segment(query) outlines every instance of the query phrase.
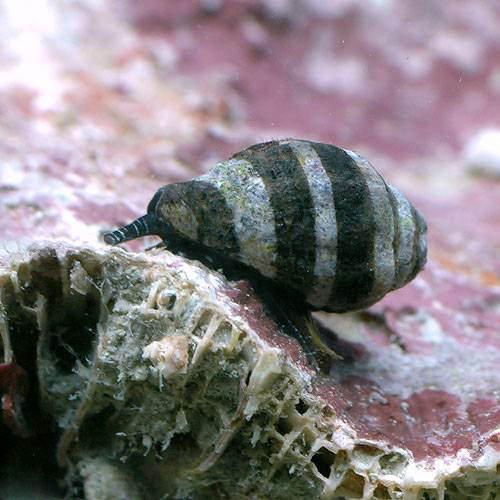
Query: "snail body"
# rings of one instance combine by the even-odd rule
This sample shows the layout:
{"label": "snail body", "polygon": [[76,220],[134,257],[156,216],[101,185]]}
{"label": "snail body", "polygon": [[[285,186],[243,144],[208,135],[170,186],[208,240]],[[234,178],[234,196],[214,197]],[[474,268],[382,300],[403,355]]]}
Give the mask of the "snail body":
{"label": "snail body", "polygon": [[332,145],[303,140],[290,139],[256,144],[215,165],[208,173],[189,181],[167,185],[159,189],[149,204],[146,215],[126,226],[105,235],[105,241],[113,245],[148,234],[176,235],[251,267],[260,274],[302,297],[312,309],[341,312],[365,308],[412,280],[425,264],[427,247],[425,220],[401,193],[386,182],[367,160],[355,153]]}

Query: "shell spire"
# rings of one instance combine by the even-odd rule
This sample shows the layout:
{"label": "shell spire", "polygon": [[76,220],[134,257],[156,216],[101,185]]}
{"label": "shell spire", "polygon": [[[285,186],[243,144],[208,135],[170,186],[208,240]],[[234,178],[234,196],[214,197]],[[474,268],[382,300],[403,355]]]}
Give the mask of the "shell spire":
{"label": "shell spire", "polygon": [[151,235],[156,235],[160,233],[156,216],[152,212],[138,218],[131,223],[111,232],[105,233],[103,237],[104,242],[113,246],[121,243],[141,237]]}

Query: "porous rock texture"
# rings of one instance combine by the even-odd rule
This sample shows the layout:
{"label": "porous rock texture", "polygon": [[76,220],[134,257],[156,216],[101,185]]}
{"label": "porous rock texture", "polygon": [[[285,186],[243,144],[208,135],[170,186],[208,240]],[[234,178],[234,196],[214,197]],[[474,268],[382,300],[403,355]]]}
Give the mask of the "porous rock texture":
{"label": "porous rock texture", "polygon": [[[197,497],[380,498],[499,498],[500,426],[500,224],[498,206],[500,187],[492,160],[499,156],[494,132],[500,127],[500,14],[497,1],[432,0],[421,2],[286,0],[81,1],[33,0],[29,3],[0,0],[0,249],[2,256],[0,484],[1,498],[63,498],[66,493],[87,498],[149,497]],[[225,283],[223,278],[167,253],[141,253],[154,240],[127,243],[129,253],[97,246],[101,233],[142,215],[152,195],[161,184],[188,179],[250,144],[285,137],[320,140],[361,152],[424,213],[429,226],[429,264],[416,280],[366,311],[349,315],[317,315],[329,332],[330,345],[345,359],[333,361],[328,376],[312,371],[297,342],[280,332],[245,285]],[[195,309],[203,303],[209,312],[194,328]],[[253,401],[240,402],[252,389],[264,388]],[[156,269],[163,277],[154,291]],[[28,249],[35,240],[53,240]]]}
{"label": "porous rock texture", "polygon": [[[11,390],[3,395],[3,417],[10,430],[20,435],[39,434],[34,422],[43,418],[47,429],[56,424],[57,437],[45,453],[56,452],[58,465],[66,470],[66,489],[72,495],[90,499],[125,498],[441,498],[446,490],[457,498],[468,498],[472,492],[482,498],[495,498],[498,457],[498,430],[474,429],[474,442],[467,437],[476,421],[458,414],[454,398],[436,389],[415,393],[404,401],[371,387],[368,394],[365,382],[348,379],[345,370],[360,377],[371,362],[362,362],[350,367],[334,362],[329,373],[323,376],[310,367],[299,345],[269,319],[245,282],[229,283],[221,275],[166,251],[134,255],[123,250],[57,244],[36,246],[5,259],[0,269],[3,369],[11,368]],[[402,384],[384,372],[383,361],[396,370],[398,354],[373,347],[375,360],[371,361],[374,378],[384,377],[389,384]],[[412,407],[418,398],[427,398],[426,413]],[[342,328],[363,328],[361,320],[351,317],[351,326]],[[22,391],[13,380],[26,380]],[[363,347],[370,348],[374,339],[366,338]],[[488,403],[475,402],[478,413]],[[408,376],[404,368],[394,378]],[[446,370],[452,374],[453,363],[447,362]]]}

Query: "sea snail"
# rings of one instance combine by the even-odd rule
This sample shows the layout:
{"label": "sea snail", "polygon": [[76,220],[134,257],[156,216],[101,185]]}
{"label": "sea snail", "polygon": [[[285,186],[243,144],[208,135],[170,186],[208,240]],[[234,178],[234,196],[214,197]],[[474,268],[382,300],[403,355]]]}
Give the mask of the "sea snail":
{"label": "sea snail", "polygon": [[217,164],[206,174],[186,182],[170,184],[159,189],[147,207],[147,213],[130,224],[105,235],[105,242],[114,245],[142,236],[156,234],[168,240],[168,235],[176,235],[249,266],[265,277],[302,297],[312,309],[339,312],[361,309],[373,304],[389,292],[401,287],[413,279],[427,261],[426,224],[422,216],[399,191],[388,184],[367,160],[355,153],[332,145],[303,140],[289,139],[256,144]]}

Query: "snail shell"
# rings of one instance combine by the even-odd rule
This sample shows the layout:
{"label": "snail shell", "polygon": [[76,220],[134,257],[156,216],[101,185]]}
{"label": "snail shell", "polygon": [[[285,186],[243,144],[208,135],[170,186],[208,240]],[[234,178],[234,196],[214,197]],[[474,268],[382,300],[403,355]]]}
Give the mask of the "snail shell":
{"label": "snail shell", "polygon": [[426,224],[422,216],[399,191],[388,184],[366,159],[353,152],[331,145],[304,140],[289,139],[254,145],[217,164],[206,174],[186,182],[163,186],[151,200],[146,215],[126,226],[105,235],[105,242],[115,244],[149,234],[178,235],[251,267],[282,286],[299,294],[313,309],[340,312],[364,308],[376,302],[387,293],[403,286],[415,277],[426,263]]}

